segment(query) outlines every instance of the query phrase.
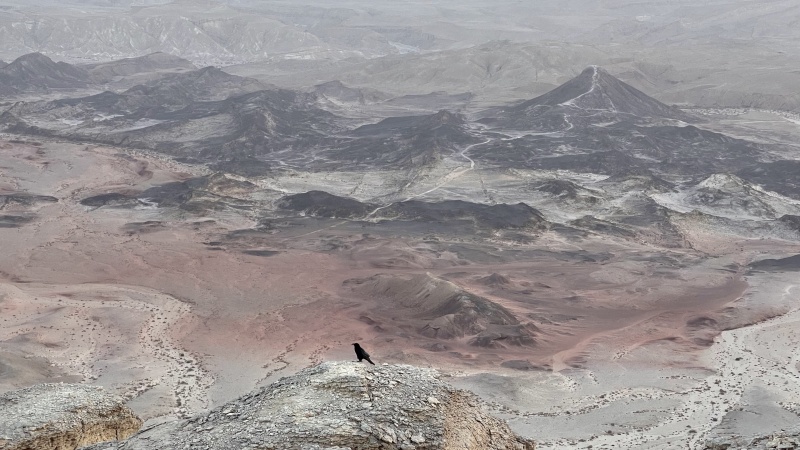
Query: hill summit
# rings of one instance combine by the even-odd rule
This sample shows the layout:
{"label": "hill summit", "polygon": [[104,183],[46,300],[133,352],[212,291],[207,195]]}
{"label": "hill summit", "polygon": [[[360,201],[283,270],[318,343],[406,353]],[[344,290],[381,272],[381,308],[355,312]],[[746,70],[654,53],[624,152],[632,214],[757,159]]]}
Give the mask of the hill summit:
{"label": "hill summit", "polygon": [[614,113],[629,114],[641,117],[679,119],[683,119],[687,116],[676,108],[665,104],[651,97],[639,90],[619,80],[600,67],[596,66],[589,66],[581,74],[547,93],[518,105],[509,109],[511,111],[523,111],[543,106],[572,108],[584,110],[605,111]]}
{"label": "hill summit", "polygon": [[0,68],[0,94],[17,94],[21,92],[54,89],[62,89],[83,88],[89,86],[90,75],[84,70],[64,62],[56,62],[41,53],[32,53],[21,56],[10,63]]}
{"label": "hill summit", "polygon": [[144,450],[190,448],[279,448],[284,450],[349,448],[353,450],[393,449],[494,450],[534,450],[533,442],[515,435],[506,423],[483,412],[480,400],[471,393],[453,388],[439,379],[436,371],[407,365],[388,365],[367,366],[351,361],[323,363],[277,381],[208,412],[189,419],[169,422],[150,427],[122,443],[99,444],[91,449]]}

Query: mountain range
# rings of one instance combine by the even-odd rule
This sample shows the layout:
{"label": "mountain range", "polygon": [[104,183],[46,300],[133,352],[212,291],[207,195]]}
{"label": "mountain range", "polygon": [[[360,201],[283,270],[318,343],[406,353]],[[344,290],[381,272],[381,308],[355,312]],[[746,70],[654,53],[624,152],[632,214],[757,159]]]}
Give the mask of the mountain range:
{"label": "mountain range", "polygon": [[[523,170],[539,173],[562,172],[600,177],[594,184],[542,179],[530,188],[537,200],[529,206],[512,195],[499,202],[484,185],[483,194],[490,205],[486,211],[468,193],[469,215],[481,228],[513,228],[529,221],[555,221],[592,230],[609,230],[619,236],[634,236],[639,228],[658,229],[675,246],[683,240],[670,222],[670,215],[698,210],[710,215],[768,220],[797,213],[798,188],[788,178],[795,161],[781,159],[788,149],[784,145],[750,141],[706,128],[705,120],[658,101],[594,65],[546,94],[509,105],[489,108],[475,114],[461,114],[443,110],[435,113],[385,117],[368,123],[347,113],[351,106],[392,102],[390,94],[348,87],[340,82],[322,84],[307,92],[282,89],[250,78],[233,75],[214,67],[195,69],[185,60],[158,54],[138,59],[79,68],[35,54],[18,59],[0,70],[11,80],[4,89],[18,92],[71,87],[75,90],[97,85],[97,80],[131,80],[146,74],[141,83],[120,91],[46,101],[18,102],[0,115],[4,131],[145,149],[170,155],[184,162],[204,165],[213,170],[257,178],[290,172],[347,171],[355,173],[397,171],[401,181],[391,191],[358,200],[319,200],[319,193],[304,200],[288,197],[279,203],[288,209],[333,218],[437,221],[463,215],[452,197],[419,201],[401,194],[415,183],[431,183],[435,172],[456,170],[449,177],[469,176],[469,172]],[[740,187],[726,191],[730,183],[714,184],[725,178]],[[610,219],[618,229],[597,225]],[[544,208],[544,215],[519,209]],[[319,201],[321,206],[297,207]]]}
{"label": "mountain range", "polygon": [[[429,164],[471,145],[470,157],[491,165],[610,174],[623,170],[646,169],[690,176],[742,171],[755,164],[766,151],[764,146],[699,128],[700,120],[651,98],[596,67],[590,67],[574,79],[544,95],[511,106],[492,108],[478,114],[479,120],[473,124],[468,118],[444,110],[432,115],[392,117],[353,129],[354,121],[324,108],[334,92],[361,103],[361,94],[337,84],[308,93],[285,90],[210,67],[168,74],[118,93],[105,92],[88,97],[14,105],[1,118],[9,131],[37,133],[158,150],[196,162],[227,164],[236,159],[258,160],[265,166],[313,167],[387,168]],[[59,86],[87,84],[90,77],[86,72],[63,63],[47,63],[42,55],[34,55],[0,70],[13,74],[29,60],[41,63],[32,86],[45,85],[46,79]]]}

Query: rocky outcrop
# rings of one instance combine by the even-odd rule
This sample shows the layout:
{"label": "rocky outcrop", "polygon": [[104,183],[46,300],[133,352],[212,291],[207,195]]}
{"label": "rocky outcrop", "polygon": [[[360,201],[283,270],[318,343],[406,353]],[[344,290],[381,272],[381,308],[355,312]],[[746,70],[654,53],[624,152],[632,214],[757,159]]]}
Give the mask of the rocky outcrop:
{"label": "rocky outcrop", "polygon": [[349,362],[327,362],[282,379],[202,415],[189,419],[170,422],[147,429],[124,442],[95,446],[91,449],[150,450],[191,448],[196,449],[341,449],[362,450],[387,449],[532,450],[535,444],[515,435],[505,422],[488,415],[481,409],[481,403],[474,395],[451,387],[439,379],[435,371],[404,365],[368,366]]}
{"label": "rocky outcrop", "polygon": [[0,450],[70,450],[96,443],[127,438],[140,429],[142,422],[133,412],[124,405],[120,397],[108,394],[98,387],[76,384],[42,384],[20,390],[9,392],[0,396]]}

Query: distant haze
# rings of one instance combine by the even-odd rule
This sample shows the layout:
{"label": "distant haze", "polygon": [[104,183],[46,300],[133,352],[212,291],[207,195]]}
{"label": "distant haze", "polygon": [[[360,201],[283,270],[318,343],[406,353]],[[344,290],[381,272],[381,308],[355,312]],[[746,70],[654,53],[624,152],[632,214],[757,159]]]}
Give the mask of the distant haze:
{"label": "distant haze", "polygon": [[227,1],[95,0],[39,1],[3,0],[0,4],[0,59],[7,62],[32,51],[71,63],[92,63],[162,52],[187,59],[200,67],[210,65],[228,67],[230,72],[293,89],[305,89],[337,79],[351,86],[374,88],[396,94],[426,94],[437,90],[455,94],[470,91],[478,105],[541,94],[577,75],[588,65],[599,64],[621,79],[665,102],[706,106],[745,106],[795,111],[800,105],[800,69],[799,28],[800,10],[792,0],[759,1],[730,0],[699,4],[693,1],[547,1],[525,2],[444,1],[436,2],[388,1]]}

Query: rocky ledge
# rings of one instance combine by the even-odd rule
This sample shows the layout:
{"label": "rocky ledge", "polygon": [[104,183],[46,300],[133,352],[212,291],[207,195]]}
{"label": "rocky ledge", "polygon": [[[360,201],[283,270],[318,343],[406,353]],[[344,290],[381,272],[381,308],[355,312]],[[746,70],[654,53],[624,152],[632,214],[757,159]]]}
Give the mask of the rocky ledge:
{"label": "rocky ledge", "polygon": [[406,365],[388,365],[370,366],[352,362],[326,362],[261,388],[211,411],[194,417],[153,426],[123,442],[94,445],[91,449],[157,450],[166,449],[218,449],[345,450],[401,449],[406,450],[438,449],[447,450],[532,450],[534,443],[514,434],[506,423],[485,413],[479,400],[473,394],[453,388],[438,378],[437,372]]}
{"label": "rocky ledge", "polygon": [[125,439],[140,429],[142,422],[133,412],[124,405],[122,398],[107,393],[98,387],[75,384],[43,384],[0,395],[0,450],[72,450],[88,445],[106,441]]}

